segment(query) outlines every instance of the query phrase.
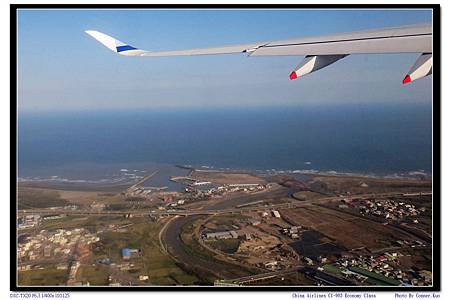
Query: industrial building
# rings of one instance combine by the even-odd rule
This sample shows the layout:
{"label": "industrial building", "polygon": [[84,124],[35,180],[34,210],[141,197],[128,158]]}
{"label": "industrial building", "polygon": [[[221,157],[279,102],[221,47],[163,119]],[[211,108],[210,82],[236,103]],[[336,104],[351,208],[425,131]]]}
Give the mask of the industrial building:
{"label": "industrial building", "polygon": [[137,257],[141,255],[141,251],[140,249],[136,249],[124,248],[122,250],[122,258],[125,260],[129,260],[130,258]]}
{"label": "industrial building", "polygon": [[217,232],[211,233],[207,233],[203,236],[207,239],[223,239],[238,238],[238,236],[236,232],[234,231],[225,231],[223,232]]}
{"label": "industrial building", "polygon": [[281,217],[280,213],[276,210],[273,210],[272,212],[273,216],[277,218],[281,218]]}

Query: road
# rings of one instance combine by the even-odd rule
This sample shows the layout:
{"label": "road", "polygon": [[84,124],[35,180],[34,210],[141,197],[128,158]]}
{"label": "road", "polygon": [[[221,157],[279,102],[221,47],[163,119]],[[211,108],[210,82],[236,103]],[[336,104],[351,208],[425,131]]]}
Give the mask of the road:
{"label": "road", "polygon": [[[263,209],[295,208],[331,201],[342,199],[336,196],[330,197],[326,197],[318,199],[301,201],[295,200],[286,203],[270,205],[247,206],[238,208],[235,206],[253,202],[256,200],[263,200],[288,197],[292,193],[292,189],[285,189],[269,195],[257,194],[241,194],[234,197],[228,197],[209,205],[207,203],[202,209],[184,210],[163,210],[159,211],[139,210],[121,210],[117,211],[101,210],[90,210],[86,209],[82,210],[50,209],[34,209],[18,210],[17,215],[36,214],[42,215],[51,214],[78,215],[120,215],[131,214],[137,216],[161,216],[176,215],[181,216],[204,215],[209,215],[235,213],[239,213],[249,211],[259,211]],[[354,195],[353,199],[363,199],[377,197],[402,196],[402,193],[384,193],[380,194],[370,194]]]}

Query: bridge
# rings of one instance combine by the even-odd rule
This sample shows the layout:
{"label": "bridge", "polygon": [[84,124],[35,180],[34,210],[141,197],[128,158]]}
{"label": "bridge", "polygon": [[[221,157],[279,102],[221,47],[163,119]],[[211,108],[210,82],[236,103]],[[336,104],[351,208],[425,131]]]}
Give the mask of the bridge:
{"label": "bridge", "polygon": [[194,182],[198,180],[196,179],[191,177],[185,176],[173,176],[169,178],[171,179],[169,180],[173,181],[186,180],[192,181]]}

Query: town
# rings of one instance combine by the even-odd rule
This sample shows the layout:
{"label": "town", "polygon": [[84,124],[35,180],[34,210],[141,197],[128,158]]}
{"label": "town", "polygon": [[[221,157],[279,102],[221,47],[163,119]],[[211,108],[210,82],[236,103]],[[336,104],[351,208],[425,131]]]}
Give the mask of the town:
{"label": "town", "polygon": [[[53,206],[26,207],[19,209],[17,218],[18,242],[17,251],[19,282],[26,285],[76,285],[91,286],[152,285],[216,285],[221,286],[270,285],[427,286],[433,283],[431,268],[431,249],[432,245],[430,180],[422,179],[389,180],[365,177],[363,186],[360,178],[317,174],[280,173],[264,176],[243,172],[205,170],[191,168],[186,176],[171,176],[168,180],[184,187],[177,192],[165,186],[150,185],[157,171],[136,178],[134,183],[120,192],[92,192],[53,190],[23,184],[23,190],[32,195],[67,198],[60,206],[54,206],[54,201],[46,200]],[[346,181],[347,191],[335,187],[338,181]]]}

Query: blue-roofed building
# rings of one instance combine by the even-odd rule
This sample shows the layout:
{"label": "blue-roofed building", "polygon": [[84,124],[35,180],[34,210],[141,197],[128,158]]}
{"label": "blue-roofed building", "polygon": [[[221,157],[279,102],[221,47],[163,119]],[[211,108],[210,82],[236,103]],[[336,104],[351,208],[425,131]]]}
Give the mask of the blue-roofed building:
{"label": "blue-roofed building", "polygon": [[130,249],[128,248],[123,248],[122,251],[122,258],[127,260],[130,259]]}

